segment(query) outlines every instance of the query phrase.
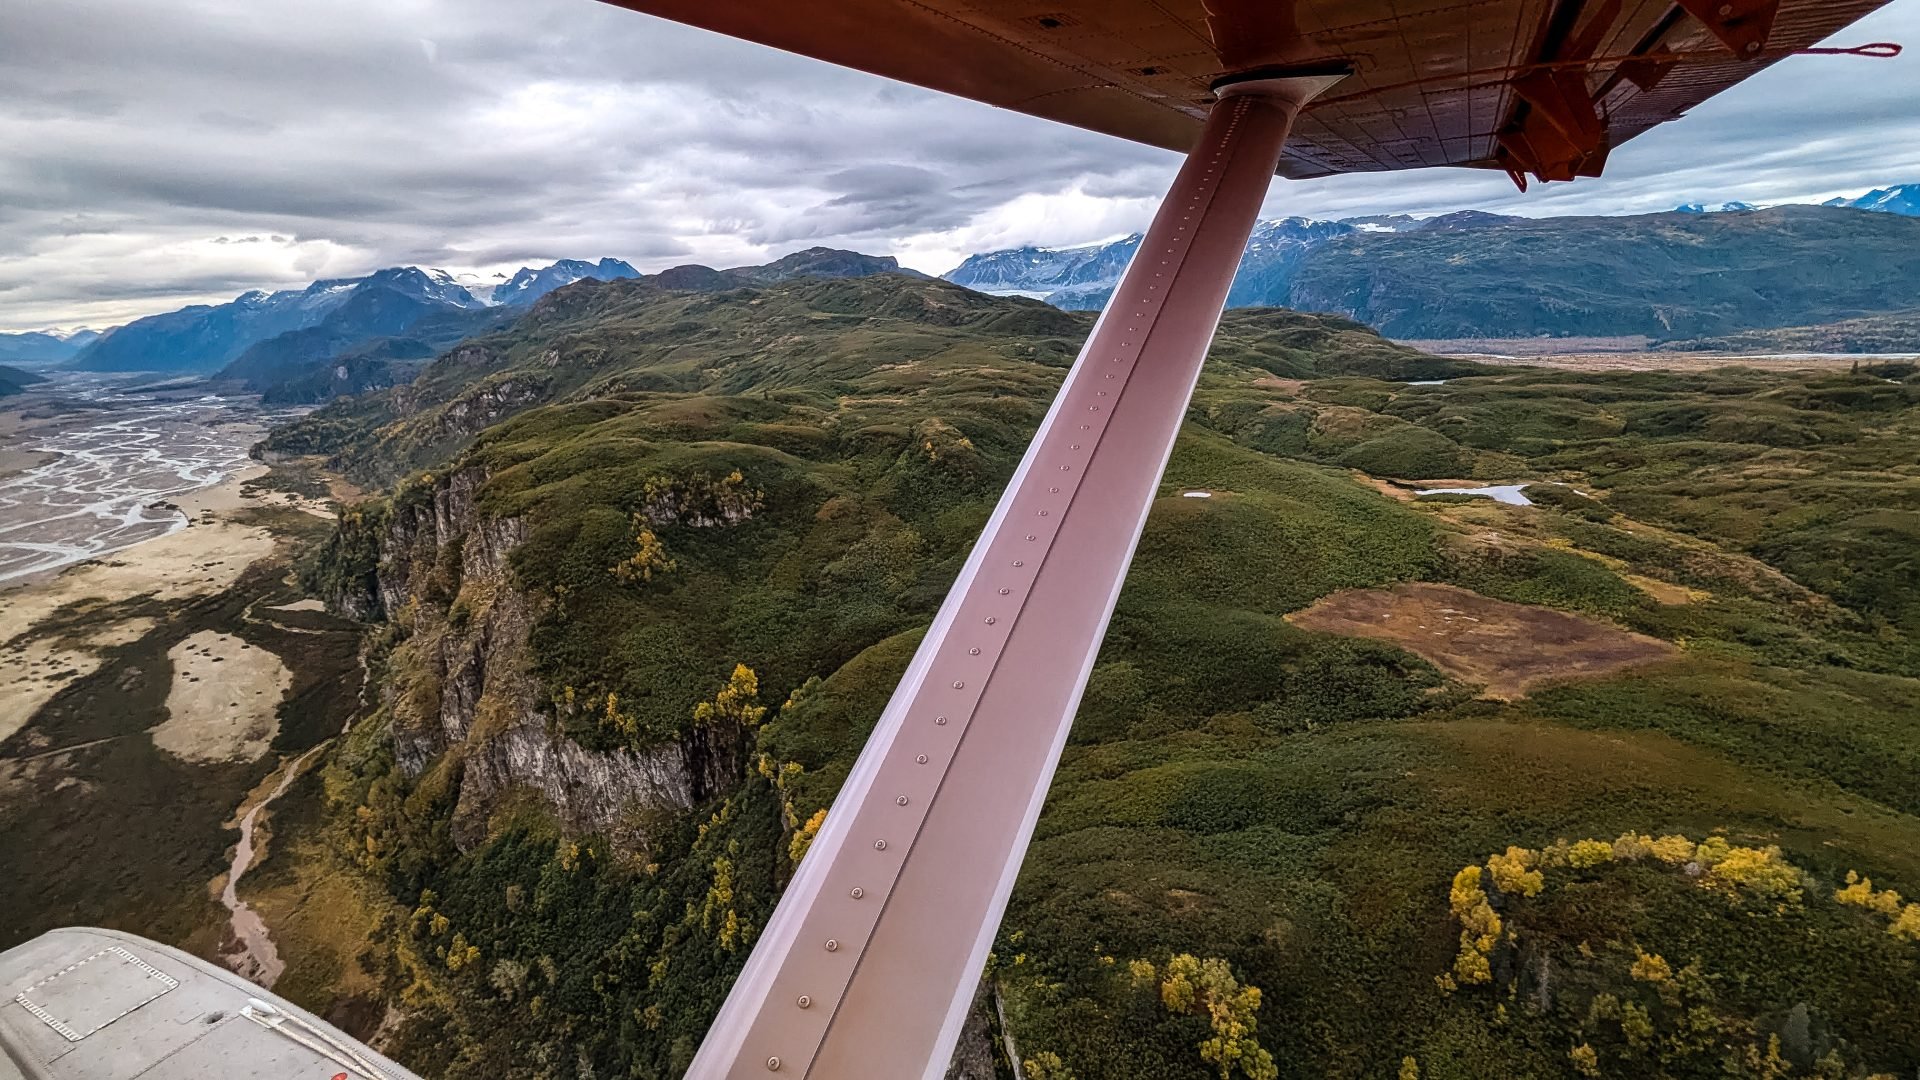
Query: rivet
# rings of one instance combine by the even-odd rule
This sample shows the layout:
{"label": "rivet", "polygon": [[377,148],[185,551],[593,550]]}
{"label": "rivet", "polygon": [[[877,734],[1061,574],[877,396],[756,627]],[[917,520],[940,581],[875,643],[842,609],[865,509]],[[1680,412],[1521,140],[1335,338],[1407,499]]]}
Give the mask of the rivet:
{"label": "rivet", "polygon": [[916,763],[923,765],[928,762],[928,757],[924,754],[916,755]]}
{"label": "rivet", "polygon": [[988,616],[984,621],[986,625],[992,625],[996,624],[997,620],[995,617]]}
{"label": "rivet", "polygon": [[1016,559],[1011,563],[1016,568],[1024,566],[1024,561]]}
{"label": "rivet", "polygon": [[776,1056],[768,1058],[766,1067],[771,1071],[778,1071],[781,1066],[781,1059]]}
{"label": "rivet", "polygon": [[1003,587],[998,590],[999,595],[1008,595],[1010,591],[1008,588]]}
{"label": "rivet", "polygon": [[1071,471],[1071,466],[1067,465],[1063,465],[1059,467],[1060,471]]}
{"label": "rivet", "polygon": [[797,1000],[796,1004],[802,1009],[809,1008],[813,1002],[809,995],[800,995]]}
{"label": "rivet", "polygon": [[909,797],[903,794],[896,797],[896,804],[902,806],[907,806],[909,803]]}
{"label": "rivet", "polygon": [[1037,540],[1037,534],[1026,534],[1026,540],[1033,541]]}
{"label": "rivet", "polygon": [[1038,516],[1045,517],[1049,516],[1049,511],[1043,509],[1038,512]]}
{"label": "rivet", "polygon": [[1071,450],[1076,450],[1080,449],[1080,444],[1071,444],[1070,447]]}
{"label": "rivet", "polygon": [[964,682],[956,680],[952,684],[953,689],[964,689]]}
{"label": "rivet", "polygon": [[948,718],[943,715],[941,716],[936,716],[935,721],[936,725],[943,726],[948,722]]}
{"label": "rivet", "polygon": [[887,842],[883,839],[874,841],[874,848],[877,850],[885,850],[887,846]]}
{"label": "rivet", "polygon": [[1050,493],[1058,493],[1060,489],[1056,486],[1052,486],[1048,489]]}
{"label": "rivet", "polygon": [[1106,376],[1107,379],[1113,379],[1117,376],[1109,372]]}
{"label": "rivet", "polygon": [[825,947],[826,951],[833,952],[837,951],[839,947],[838,941],[834,939],[828,939],[825,943]]}
{"label": "rivet", "polygon": [[855,887],[850,890],[850,898],[857,900],[861,899],[865,896],[863,888]]}
{"label": "rivet", "polygon": [[980,649],[976,647],[969,649],[969,655],[973,655],[976,656],[980,654]]}
{"label": "rivet", "polygon": [[1108,396],[1108,392],[1102,391],[1098,392],[1098,396]]}

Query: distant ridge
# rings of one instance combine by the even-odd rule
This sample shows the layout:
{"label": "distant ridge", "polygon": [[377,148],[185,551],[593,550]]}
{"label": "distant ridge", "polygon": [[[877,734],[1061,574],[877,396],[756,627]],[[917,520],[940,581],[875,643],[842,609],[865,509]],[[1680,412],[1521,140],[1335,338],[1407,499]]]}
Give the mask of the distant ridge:
{"label": "distant ridge", "polygon": [[[638,272],[621,260],[607,258],[595,263],[567,259],[543,268],[523,268],[501,285],[469,287],[444,270],[407,266],[385,268],[365,277],[321,280],[302,289],[274,292],[250,291],[223,305],[196,305],[130,322],[69,355],[72,368],[97,371],[148,371],[211,374],[239,360],[255,347],[285,334],[302,332],[325,326],[327,332],[277,347],[284,354],[331,355],[333,350],[314,346],[322,338],[345,344],[402,332],[411,322],[432,315],[484,311],[490,308],[525,309],[546,293],[582,278],[633,277]],[[253,378],[262,362],[251,361],[242,377]]]}
{"label": "distant ridge", "polygon": [[[1325,221],[1297,218],[1261,222],[1249,243],[1228,301],[1231,307],[1266,306],[1340,314],[1402,339],[1639,335],[1667,341],[1783,326],[1802,326],[1909,308],[1920,291],[1920,220],[1899,214],[1897,188],[1869,197],[1875,208],[1796,206],[1755,209],[1739,203],[1695,204],[1664,214],[1606,217],[1521,218],[1469,210],[1431,218]],[[1102,307],[1139,241],[1130,236],[1108,244],[1054,249],[1027,247],[972,255],[946,277],[988,292],[1032,296],[1070,310]]]}
{"label": "distant ridge", "polygon": [[321,282],[305,291],[337,298],[317,322],[254,342],[219,371],[216,378],[262,394],[269,403],[316,403],[410,382],[432,358],[465,339],[503,330],[528,314],[545,319],[577,302],[592,302],[592,290],[628,283],[647,290],[714,292],[803,278],[843,279],[888,274],[925,278],[888,257],[816,247],[762,265],[719,270],[697,265],[679,266],[649,277],[618,259],[562,261],[541,270],[524,269],[487,293],[490,305],[446,275],[407,267],[384,271],[353,283]]}

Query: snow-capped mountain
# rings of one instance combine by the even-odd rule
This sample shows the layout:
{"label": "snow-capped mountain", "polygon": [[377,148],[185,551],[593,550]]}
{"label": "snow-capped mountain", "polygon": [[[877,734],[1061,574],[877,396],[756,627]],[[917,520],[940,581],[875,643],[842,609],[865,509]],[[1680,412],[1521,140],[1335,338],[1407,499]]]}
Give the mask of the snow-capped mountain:
{"label": "snow-capped mountain", "polygon": [[407,266],[385,268],[365,277],[320,280],[302,289],[246,292],[226,304],[193,306],[132,321],[69,353],[72,366],[87,370],[217,372],[256,346],[275,337],[328,324],[328,340],[358,340],[400,332],[393,322],[459,312],[480,312],[492,306],[523,307],[551,290],[585,277],[609,278],[638,276],[631,266],[617,259],[602,259],[598,264],[568,259],[540,269],[524,268],[506,282],[495,286],[467,285],[445,270]]}
{"label": "snow-capped mountain", "polygon": [[378,271],[358,282],[355,288],[385,288],[415,300],[427,303],[442,304],[463,309],[475,309],[488,306],[485,302],[477,298],[450,274],[443,270],[414,267],[395,267]]}
{"label": "snow-capped mountain", "polygon": [[1728,201],[1717,203],[1691,203],[1683,204],[1675,208],[1675,213],[1700,214],[1749,211],[1759,209],[1755,205],[1738,201]]}
{"label": "snow-capped mountain", "polygon": [[[1135,234],[1107,243],[1062,248],[1026,247],[974,255],[943,277],[982,292],[1031,296],[1068,309],[1096,309],[1103,306],[1142,239]],[[1235,306],[1263,303],[1266,297],[1281,293],[1302,258],[1332,238],[1357,232],[1405,232],[1424,227],[1426,223],[1406,215],[1385,215],[1332,221],[1295,217],[1259,221],[1252,234],[1228,303]]]}
{"label": "snow-capped mountain", "polygon": [[624,260],[603,257],[597,264],[581,260],[564,259],[541,269],[522,267],[506,281],[492,287],[488,298],[492,304],[514,307],[528,306],[551,291],[583,279],[612,280],[639,277],[639,272]]}
{"label": "snow-capped mountain", "polygon": [[960,266],[943,276],[949,280],[983,292],[1045,296],[1068,288],[1111,287],[1134,255],[1143,237],[1137,233],[1113,241],[1064,248],[1024,247],[970,256]]}
{"label": "snow-capped mountain", "polygon": [[1920,183],[1912,183],[1873,190],[1855,199],[1835,198],[1822,205],[1898,214],[1904,216],[1920,216]]}

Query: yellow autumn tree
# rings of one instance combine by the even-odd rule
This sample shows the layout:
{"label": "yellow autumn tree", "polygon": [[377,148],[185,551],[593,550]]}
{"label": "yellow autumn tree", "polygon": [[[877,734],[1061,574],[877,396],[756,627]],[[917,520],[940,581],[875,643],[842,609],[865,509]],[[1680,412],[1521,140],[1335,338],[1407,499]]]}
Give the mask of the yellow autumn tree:
{"label": "yellow autumn tree", "polygon": [[1482,870],[1479,865],[1464,867],[1454,878],[1450,891],[1450,909],[1461,924],[1460,949],[1455,962],[1453,976],[1458,983],[1465,985],[1484,984],[1492,981],[1490,958],[1502,932],[1502,921],[1492,907],[1481,883]]}
{"label": "yellow autumn tree", "polygon": [[1667,835],[1651,842],[1651,853],[1662,862],[1674,866],[1682,865],[1692,859],[1695,848],[1694,842],[1682,835]]}
{"label": "yellow autumn tree", "polygon": [[792,863],[798,865],[809,849],[820,828],[826,819],[827,813],[825,809],[818,810],[802,825],[797,829],[789,842],[789,856]]}
{"label": "yellow autumn tree", "polygon": [[1631,974],[1634,979],[1662,986],[1673,978],[1671,966],[1661,955],[1647,953],[1636,948],[1636,959],[1631,968]]}
{"label": "yellow autumn tree", "polygon": [[1801,900],[1804,875],[1800,870],[1787,862],[1777,845],[1762,849],[1740,846],[1727,846],[1723,852],[1716,852],[1703,883],[1709,888],[1724,892],[1744,892],[1769,900],[1791,903]]}
{"label": "yellow autumn tree", "polygon": [[1487,868],[1494,884],[1501,892],[1528,897],[1536,896],[1544,889],[1545,882],[1543,873],[1535,867],[1540,859],[1537,851],[1509,845],[1505,853],[1490,856],[1487,861]]}
{"label": "yellow autumn tree", "polygon": [[1847,886],[1836,891],[1834,897],[1837,903],[1861,907],[1889,917],[1898,917],[1902,904],[1902,897],[1897,891],[1891,890],[1875,892],[1871,878],[1863,878],[1854,871],[1849,871],[1846,878]]}
{"label": "yellow autumn tree", "polygon": [[1569,865],[1579,869],[1585,869],[1599,866],[1612,861],[1614,852],[1613,845],[1609,842],[1592,839],[1583,839],[1575,843],[1569,848],[1567,856]]}
{"label": "yellow autumn tree", "polygon": [[664,544],[652,530],[646,516],[634,513],[632,520],[635,536],[635,547],[632,555],[612,568],[612,574],[623,581],[652,581],[656,574],[666,574],[678,566],[668,553]]}
{"label": "yellow autumn tree", "polygon": [[727,683],[717,694],[713,701],[699,703],[694,710],[694,719],[702,725],[711,726],[730,720],[744,727],[754,727],[765,715],[768,708],[758,703],[758,682],[756,673],[746,665],[737,663]]}
{"label": "yellow autumn tree", "polygon": [[1920,942],[1920,903],[1908,903],[1889,926],[1889,932],[1902,940]]}
{"label": "yellow autumn tree", "polygon": [[[1277,1080],[1278,1068],[1271,1054],[1257,1043],[1257,1014],[1262,996],[1258,987],[1240,985],[1224,958],[1199,959],[1187,953],[1170,958],[1159,993],[1167,1011],[1178,1014],[1203,1013],[1208,1017],[1212,1034],[1198,1045],[1201,1060],[1216,1067],[1222,1080],[1231,1080],[1236,1070],[1250,1080]],[[1130,963],[1130,972],[1138,976],[1140,969]]]}
{"label": "yellow autumn tree", "polygon": [[1057,1054],[1048,1051],[1039,1053],[1023,1062],[1025,1075],[1030,1080],[1075,1080],[1074,1074]]}

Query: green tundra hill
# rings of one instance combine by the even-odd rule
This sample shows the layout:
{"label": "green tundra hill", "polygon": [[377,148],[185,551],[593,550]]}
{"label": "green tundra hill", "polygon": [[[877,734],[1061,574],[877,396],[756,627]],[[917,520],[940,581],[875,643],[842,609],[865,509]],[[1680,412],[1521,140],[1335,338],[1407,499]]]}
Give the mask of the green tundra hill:
{"label": "green tundra hill", "polygon": [[[1011,1076],[1003,1034],[1032,1078],[1899,1077],[1920,1070],[1920,905],[1920,674],[1920,378],[1810,372],[1606,373],[1491,367],[1417,354],[1342,318],[1258,309],[1228,312],[1148,524],[984,979],[975,1075]],[[290,969],[277,989],[326,1016],[365,1017],[399,1006],[382,1044],[425,1075],[460,1077],[680,1076],[1083,339],[1091,318],[886,273],[708,291],[621,280],[562,288],[508,329],[451,348],[409,384],[327,407],[269,437],[274,455],[323,457],[381,493],[350,509],[303,575],[311,588],[368,613],[378,707],[292,795],[254,888],[338,896],[325,921],[275,924]],[[490,766],[481,732],[521,722],[483,693],[468,743],[416,761],[408,749],[460,700],[475,662],[529,682],[533,726],[596,753],[684,753],[726,766],[690,810],[657,805],[613,830],[571,830],[536,793],[503,796],[475,819],[469,781]],[[1410,492],[1421,479],[1524,485],[1533,506]],[[436,550],[421,538],[466,499],[482,523]],[[1517,691],[1492,688],[1548,651],[1560,658]],[[516,537],[500,578],[475,573],[500,536]],[[1309,629],[1356,610],[1367,633]]]}

